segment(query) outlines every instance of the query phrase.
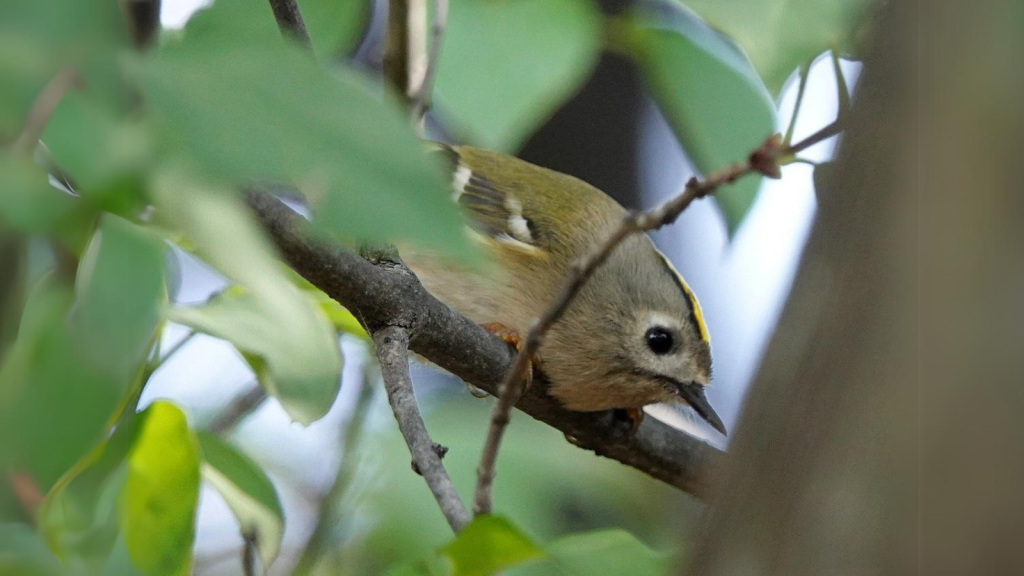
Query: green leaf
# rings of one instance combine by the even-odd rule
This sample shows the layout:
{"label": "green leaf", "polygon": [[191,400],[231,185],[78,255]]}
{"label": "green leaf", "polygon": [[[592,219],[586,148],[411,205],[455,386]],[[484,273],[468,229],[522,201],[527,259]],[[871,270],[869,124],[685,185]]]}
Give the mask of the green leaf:
{"label": "green leaf", "polygon": [[663,576],[671,566],[671,555],[658,553],[648,548],[629,533],[622,530],[614,529],[567,536],[559,539],[548,546],[548,552],[563,569],[566,573],[575,576],[618,576],[624,574],[635,576]]}
{"label": "green leaf", "polygon": [[452,566],[445,557],[435,554],[423,560],[413,563],[405,564],[396,566],[387,572],[387,576],[453,576]]}
{"label": "green leaf", "polygon": [[198,435],[204,459],[202,475],[221,495],[238,520],[242,535],[253,539],[264,569],[268,568],[277,556],[283,536],[284,522],[283,511],[274,487],[262,470],[250,459],[212,434],[200,431]]}
{"label": "green leaf", "polygon": [[488,576],[499,570],[529,561],[545,557],[546,553],[509,521],[501,517],[486,515],[477,517],[462,529],[454,540],[439,550],[452,562],[454,576]]}
{"label": "green leaf", "polygon": [[[4,230],[0,226],[0,366],[7,352],[17,335],[17,325],[22,313],[27,286],[28,268],[28,242],[26,238],[13,232]],[[4,501],[2,496],[0,496],[0,502]],[[4,506],[0,503],[0,509]]]}
{"label": "green leaf", "polygon": [[113,56],[118,49],[128,45],[123,17],[116,3],[105,0],[5,0],[0,6],[0,78],[4,78],[4,88],[0,93],[0,144],[9,142],[21,128],[33,103],[45,84],[64,66],[73,66],[86,78],[86,83],[107,95],[119,98],[120,87],[116,78]]}
{"label": "green leaf", "polygon": [[831,1],[809,0],[734,0],[726,2],[719,0],[686,0],[686,4],[713,25],[732,37],[744,48],[771,92],[777,95],[785,82],[795,70],[827,50],[834,49],[847,54],[851,53],[862,22],[876,2],[872,0],[851,0]]}
{"label": "green leaf", "polygon": [[62,573],[60,563],[46,547],[28,525],[17,523],[1,523],[0,528],[0,576],[56,576]]}
{"label": "green leaf", "polygon": [[111,215],[103,219],[79,267],[75,294],[56,276],[49,276],[31,296],[22,318],[18,339],[0,368],[0,431],[9,443],[0,454],[14,470],[29,472],[43,492],[102,440],[116,411],[121,407],[137,380],[159,320],[163,297],[163,245],[140,228]]}
{"label": "green leaf", "polygon": [[[774,103],[753,68],[739,49],[726,38],[713,30],[691,12],[672,0],[662,0],[656,4],[644,4],[624,21],[625,46],[640,64],[646,81],[673,131],[699,171],[706,174],[743,160],[777,130]],[[731,232],[737,228],[753,203],[762,178],[749,176],[722,188],[714,197],[721,209]]]}
{"label": "green leaf", "polygon": [[109,212],[133,215],[142,205],[142,173],[149,165],[154,150],[146,126],[139,122],[120,120],[109,107],[96,99],[93,93],[73,92],[65,95],[56,109],[43,135],[43,139],[57,165],[74,178],[75,191],[93,204]]}
{"label": "green leaf", "polygon": [[81,261],[76,282],[76,334],[87,355],[98,360],[105,371],[120,380],[128,380],[136,374],[151,344],[152,336],[161,316],[160,305],[165,298],[164,271],[165,245],[157,238],[141,228],[117,217],[108,215],[104,217]]}
{"label": "green leaf", "polygon": [[190,570],[196,508],[198,503],[200,474],[199,451],[196,441],[181,410],[168,402],[156,402],[146,410],[139,436],[129,457],[129,469],[123,493],[122,523],[129,555],[134,565],[148,576],[185,576]]}
{"label": "green leaf", "polygon": [[166,47],[158,57],[142,66],[139,75],[148,106],[160,123],[163,142],[203,170],[203,176],[239,183],[255,180],[290,183],[304,192],[312,205],[316,225],[341,240],[415,240],[454,255],[470,251],[457,210],[449,200],[445,178],[438,159],[430,157],[412,130],[406,114],[364,76],[343,68],[330,75],[297,47],[283,42],[259,42],[204,34]]}
{"label": "green leaf", "polygon": [[341,2],[334,0],[297,0],[316,54],[321,59],[335,60],[340,56],[353,52],[357,47],[369,23],[373,2],[365,0]]}
{"label": "green leaf", "polygon": [[337,332],[352,335],[368,342],[370,338],[366,331],[350,311],[298,274],[289,268],[286,272],[295,284],[308,296],[312,299],[327,317]]}
{"label": "green leaf", "polygon": [[438,115],[468,140],[486,148],[512,152],[571,95],[590,74],[597,61],[601,46],[602,22],[594,3],[589,0],[455,0],[451,3],[448,25],[439,62],[435,89]]}
{"label": "green leaf", "polygon": [[50,185],[46,172],[27,158],[7,152],[0,151],[0,174],[4,174],[0,185],[0,228],[11,228],[23,232],[37,232],[46,231],[59,227],[73,217],[82,213],[80,203],[74,198]]}
{"label": "green leaf", "polygon": [[144,417],[131,410],[122,414],[110,438],[83,458],[51,489],[38,513],[40,526],[51,548],[61,556],[68,567],[80,568],[80,573],[99,573],[101,567],[108,563],[120,532],[119,499],[127,473],[127,458],[138,436]]}
{"label": "green leaf", "polygon": [[233,193],[210,186],[185,172],[164,171],[153,186],[154,195],[167,216],[194,242],[201,256],[244,289],[217,297],[206,306],[194,308],[178,307],[169,314],[176,321],[230,341],[243,352],[260,357],[266,364],[268,378],[260,379],[267,392],[279,400],[291,417],[302,424],[308,424],[326,414],[338,393],[342,360],[336,336],[329,323],[317,306],[289,281],[275,260],[269,242]]}
{"label": "green leaf", "polygon": [[[334,60],[356,48],[368,23],[372,2],[361,0],[341,2],[334,0],[299,0],[298,4],[317,57],[321,59]],[[188,41],[207,41],[226,35],[262,42],[280,42],[282,35],[268,3],[262,0],[217,0],[208,7],[197,12],[188,22],[185,31]],[[199,36],[208,36],[200,40]]]}

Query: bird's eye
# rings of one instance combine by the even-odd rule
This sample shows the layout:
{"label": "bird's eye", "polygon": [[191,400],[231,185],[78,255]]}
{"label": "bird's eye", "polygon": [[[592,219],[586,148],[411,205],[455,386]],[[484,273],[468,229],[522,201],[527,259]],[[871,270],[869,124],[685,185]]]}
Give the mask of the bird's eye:
{"label": "bird's eye", "polygon": [[645,336],[647,345],[652,352],[659,355],[663,355],[669,353],[673,347],[673,337],[666,329],[659,327],[654,327],[647,330]]}

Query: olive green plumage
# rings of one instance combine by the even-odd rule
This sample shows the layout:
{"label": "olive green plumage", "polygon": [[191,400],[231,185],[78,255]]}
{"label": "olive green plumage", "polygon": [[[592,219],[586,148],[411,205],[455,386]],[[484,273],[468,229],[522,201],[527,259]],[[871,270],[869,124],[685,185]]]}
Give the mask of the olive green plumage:
{"label": "olive green plumage", "polygon": [[[465,147],[440,145],[440,151],[450,163],[453,198],[464,211],[470,235],[487,246],[492,263],[482,270],[470,271],[413,248],[402,248],[403,257],[431,293],[477,323],[500,323],[523,334],[562,287],[571,264],[586,255],[621,223],[627,212],[607,195],[584,181],[501,154]],[[550,393],[571,410],[592,411],[616,408],[632,409],[656,402],[689,404],[717,428],[725,430],[702,394],[711,374],[710,344],[697,301],[679,275],[645,235],[634,235],[623,242],[594,274],[549,333],[540,351],[541,370],[550,383]]]}

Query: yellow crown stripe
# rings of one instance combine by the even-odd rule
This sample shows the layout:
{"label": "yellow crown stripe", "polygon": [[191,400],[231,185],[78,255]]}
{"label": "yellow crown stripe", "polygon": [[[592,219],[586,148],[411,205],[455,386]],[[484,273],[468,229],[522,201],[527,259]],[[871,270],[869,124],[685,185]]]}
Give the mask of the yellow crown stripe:
{"label": "yellow crown stripe", "polygon": [[683,278],[664,254],[658,251],[660,258],[677,282],[689,303],[693,320],[697,327],[702,341],[706,343],[710,344],[710,337],[699,302],[693,292]]}

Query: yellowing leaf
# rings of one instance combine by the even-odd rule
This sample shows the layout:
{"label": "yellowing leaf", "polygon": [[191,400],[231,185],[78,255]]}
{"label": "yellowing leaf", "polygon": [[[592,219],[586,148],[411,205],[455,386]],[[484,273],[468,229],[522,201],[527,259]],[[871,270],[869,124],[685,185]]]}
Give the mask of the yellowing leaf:
{"label": "yellowing leaf", "polygon": [[190,571],[196,509],[199,493],[200,467],[198,445],[183,413],[175,405],[165,402],[156,402],[146,410],[139,434],[128,460],[128,473],[122,497],[122,524],[129,555],[133,564],[148,576],[186,576]]}

